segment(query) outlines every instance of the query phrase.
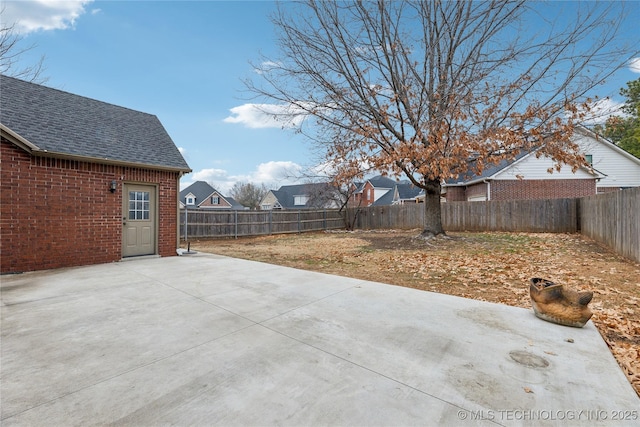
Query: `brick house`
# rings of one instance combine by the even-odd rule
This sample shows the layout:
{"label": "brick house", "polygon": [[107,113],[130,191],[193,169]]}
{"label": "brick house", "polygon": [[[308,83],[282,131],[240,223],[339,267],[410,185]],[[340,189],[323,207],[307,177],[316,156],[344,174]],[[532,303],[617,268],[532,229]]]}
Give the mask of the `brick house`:
{"label": "brick house", "polygon": [[0,75],[1,196],[0,271],[4,273],[47,269],[118,261],[124,258],[143,255],[173,256],[178,246],[178,196],[179,180],[190,168],[156,116]]}
{"label": "brick house", "polygon": [[352,183],[352,195],[347,206],[352,207],[367,207],[372,205],[379,199],[387,194],[395,188],[397,183],[396,181],[390,178],[378,175],[363,182],[356,182]]}
{"label": "brick house", "polygon": [[371,204],[373,206],[401,205],[411,203],[418,203],[421,197],[423,199],[424,190],[414,186],[413,184],[407,181],[402,181],[395,184],[393,189],[388,191]]}
{"label": "brick house", "polygon": [[225,196],[206,182],[202,181],[197,181],[180,191],[180,209],[217,210],[243,210],[247,208],[231,197]]}
{"label": "brick house", "polygon": [[443,190],[446,194],[446,201],[470,201],[534,199],[571,198],[593,195],[599,193],[640,186],[640,160],[602,137],[583,127],[578,127],[573,139],[580,147],[582,152],[593,168],[580,168],[574,173],[567,167],[563,167],[560,172],[554,170],[551,174],[546,171],[553,166],[553,160],[543,157],[537,159],[534,152],[523,152],[512,162],[503,161],[499,164],[486,168],[480,176],[462,176],[446,182],[443,186]]}

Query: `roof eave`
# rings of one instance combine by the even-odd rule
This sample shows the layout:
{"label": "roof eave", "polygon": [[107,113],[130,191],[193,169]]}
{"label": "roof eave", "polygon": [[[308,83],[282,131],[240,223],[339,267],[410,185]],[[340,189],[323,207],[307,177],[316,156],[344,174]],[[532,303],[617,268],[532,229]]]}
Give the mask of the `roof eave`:
{"label": "roof eave", "polygon": [[477,178],[469,181],[465,181],[453,183],[449,184],[445,182],[442,186],[443,187],[451,187],[466,186],[475,184],[492,180],[495,175],[495,174],[490,176]]}
{"label": "roof eave", "polygon": [[183,174],[192,172],[192,169],[188,168],[178,167],[163,165],[159,165],[144,163],[121,161],[121,160],[106,158],[87,156],[68,154],[66,153],[52,152],[45,150],[32,151],[32,154],[36,156],[79,161],[89,162],[110,165],[148,169],[167,171],[175,172],[179,172]]}
{"label": "roof eave", "polygon": [[32,153],[40,150],[40,148],[15,132],[10,129],[6,126],[0,123],[0,135],[4,137],[28,153]]}
{"label": "roof eave", "polygon": [[23,137],[13,131],[4,125],[0,124],[0,133],[11,142],[30,154],[35,156],[60,159],[104,164],[129,167],[178,172],[183,174],[192,172],[192,169],[188,168],[132,162],[128,162],[114,159],[80,155],[43,150]]}

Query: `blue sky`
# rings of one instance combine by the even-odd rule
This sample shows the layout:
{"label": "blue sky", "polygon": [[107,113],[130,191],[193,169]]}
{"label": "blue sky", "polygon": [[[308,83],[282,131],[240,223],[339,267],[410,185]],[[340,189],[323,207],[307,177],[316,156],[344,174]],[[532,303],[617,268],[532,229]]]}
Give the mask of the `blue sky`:
{"label": "blue sky", "polygon": [[[5,8],[2,18],[3,23],[16,22],[23,38],[23,48],[34,43],[35,47],[19,58],[24,66],[33,64],[44,54],[46,85],[73,93],[157,115],[193,170],[181,180],[183,187],[196,180],[208,181],[225,194],[236,181],[264,183],[270,188],[296,182],[290,175],[313,166],[316,159],[310,146],[304,139],[269,123],[247,104],[253,102],[243,90],[242,78],[255,76],[249,61],[258,62],[261,54],[276,56],[275,35],[269,16],[276,6],[272,1],[3,1]],[[634,64],[618,73],[596,92],[601,97],[612,97],[605,104],[609,108],[622,100],[618,93],[619,89],[640,76],[640,58]],[[631,12],[640,11],[640,2],[631,2]],[[631,25],[627,31],[638,31]]]}

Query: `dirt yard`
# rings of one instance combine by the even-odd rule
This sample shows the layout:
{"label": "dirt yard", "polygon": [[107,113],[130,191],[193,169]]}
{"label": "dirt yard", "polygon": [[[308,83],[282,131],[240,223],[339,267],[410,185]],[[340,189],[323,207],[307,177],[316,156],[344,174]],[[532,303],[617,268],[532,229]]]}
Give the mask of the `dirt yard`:
{"label": "dirt yard", "polygon": [[191,250],[206,252],[385,283],[521,307],[531,308],[528,287],[530,277],[541,277],[578,290],[590,290],[595,293],[590,306],[594,313],[592,319],[636,391],[640,396],[640,265],[615,254],[607,248],[578,234],[478,233],[451,233],[446,237],[427,242],[417,238],[419,230],[388,230],[382,231],[331,232],[268,236],[236,239],[191,241]]}

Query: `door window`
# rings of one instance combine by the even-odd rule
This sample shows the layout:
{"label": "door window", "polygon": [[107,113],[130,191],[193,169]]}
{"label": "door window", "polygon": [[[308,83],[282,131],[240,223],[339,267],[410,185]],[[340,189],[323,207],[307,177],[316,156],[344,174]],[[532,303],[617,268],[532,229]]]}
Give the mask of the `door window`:
{"label": "door window", "polygon": [[141,191],[129,191],[129,212],[128,216],[129,220],[149,220],[150,210],[150,204],[149,200],[150,194],[149,192]]}

